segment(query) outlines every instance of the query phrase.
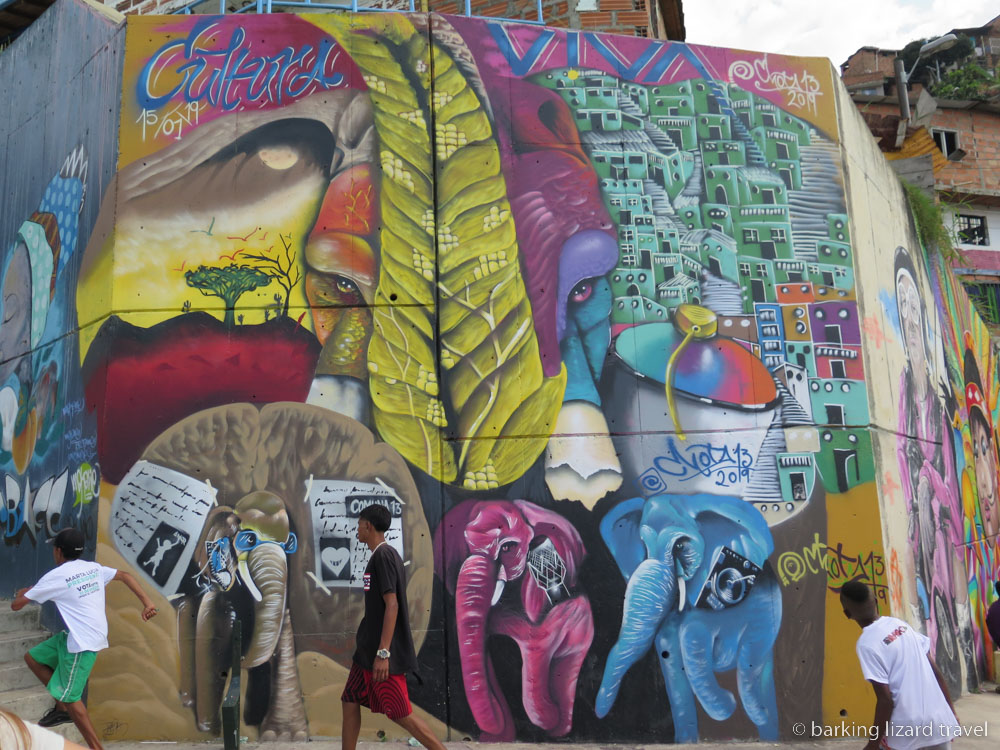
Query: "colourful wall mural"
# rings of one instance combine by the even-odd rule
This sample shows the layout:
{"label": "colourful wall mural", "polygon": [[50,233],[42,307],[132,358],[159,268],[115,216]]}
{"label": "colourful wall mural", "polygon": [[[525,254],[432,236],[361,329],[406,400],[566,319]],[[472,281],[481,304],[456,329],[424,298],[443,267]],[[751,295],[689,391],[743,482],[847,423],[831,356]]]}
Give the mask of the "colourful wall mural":
{"label": "colourful wall mural", "polygon": [[[226,665],[236,627],[243,629],[244,722],[249,735],[279,742],[339,732],[339,700],[362,611],[360,579],[367,553],[353,538],[358,512],[371,503],[387,504],[405,565],[421,681],[410,684],[415,707],[440,734],[481,740],[692,741],[792,737],[792,725],[871,719],[859,669],[846,659],[857,631],[839,609],[839,587],[850,579],[873,586],[884,613],[926,600],[922,621],[932,633],[950,613],[966,673],[982,654],[975,552],[955,557],[977,517],[965,512],[998,486],[969,467],[992,446],[997,367],[976,364],[988,440],[968,434],[968,455],[892,448],[891,471],[908,496],[931,493],[930,519],[915,511],[912,538],[884,546],[877,476],[885,471],[836,84],[826,61],[425,14],[130,17],[121,85],[119,158],[92,231],[80,236],[70,314],[81,322],[73,363],[100,468],[97,559],[137,573],[165,612],[174,611],[139,630],[129,601],[109,592],[112,646],[91,682],[91,716],[106,739],[203,739],[218,732]],[[932,412],[919,407],[936,387],[913,377],[936,338],[892,375],[906,389],[893,411],[928,443],[957,429],[949,403]],[[926,320],[937,315],[932,295],[912,295]],[[649,718],[641,727],[631,719],[643,705]]]}
{"label": "colourful wall mural", "polygon": [[[19,106],[9,107],[0,129],[5,156],[0,177],[5,198],[0,217],[0,484],[0,589],[5,597],[18,588],[30,585],[53,566],[51,539],[64,526],[73,525],[84,530],[90,556],[96,545],[101,467],[97,457],[95,420],[86,408],[80,374],[75,303],[78,268],[114,165],[120,70],[113,57],[124,49],[124,31],[115,23],[78,5],[68,4],[39,21],[39,34],[56,35],[61,28],[75,27],[81,37],[65,41],[56,57],[38,47],[19,45],[5,50],[0,60],[0,88],[6,101],[17,101]],[[69,102],[66,92],[84,84],[94,87],[94,96]],[[53,608],[44,610],[44,624],[56,628],[59,618]],[[108,123],[107,129],[87,127],[92,122]]]}

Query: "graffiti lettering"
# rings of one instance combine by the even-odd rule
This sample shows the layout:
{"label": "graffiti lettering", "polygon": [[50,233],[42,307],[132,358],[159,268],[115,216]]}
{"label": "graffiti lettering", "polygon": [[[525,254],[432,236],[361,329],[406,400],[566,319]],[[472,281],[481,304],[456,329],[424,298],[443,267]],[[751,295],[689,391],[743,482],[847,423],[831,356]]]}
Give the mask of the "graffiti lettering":
{"label": "graffiti lettering", "polygon": [[802,579],[807,574],[827,573],[829,590],[836,592],[848,581],[860,580],[868,584],[881,602],[887,603],[889,593],[885,578],[886,569],[883,557],[873,551],[861,552],[852,557],[844,552],[843,543],[837,543],[836,547],[831,547],[820,540],[818,533],[814,533],[813,543],[800,551],[786,551],[779,556],[777,564],[778,573],[783,585],[787,586]]}
{"label": "graffiti lettering", "polygon": [[35,540],[40,530],[44,530],[47,536],[54,536],[57,531],[54,527],[60,516],[68,482],[68,470],[64,470],[61,475],[47,479],[36,492],[32,492],[27,477],[22,490],[15,476],[8,474],[5,478],[3,495],[0,499],[0,525],[5,539],[17,539],[24,530]]}
{"label": "graffiti lettering", "polygon": [[185,128],[198,125],[200,112],[205,103],[201,102],[180,103],[167,113],[160,115],[144,108],[135,122],[142,125],[141,134],[144,142],[151,130],[154,137],[163,135],[180,140],[185,132]]}
{"label": "graffiti lettering", "polygon": [[739,60],[732,63],[729,69],[729,77],[733,80],[752,81],[759,92],[782,92],[786,95],[789,106],[807,109],[816,114],[817,109],[817,98],[822,95],[820,81],[809,73],[792,74],[784,71],[773,71],[769,69],[768,55],[752,63],[745,60]]}
{"label": "graffiti lettering", "polygon": [[92,458],[96,450],[97,444],[96,436],[84,436],[82,428],[74,428],[66,432],[66,442],[69,448],[67,455],[67,459],[72,463],[83,463]]}
{"label": "graffiti lettering", "polygon": [[739,443],[733,446],[704,443],[680,443],[669,437],[667,454],[654,458],[652,468],[643,473],[639,481],[644,491],[652,493],[663,491],[666,487],[664,476],[684,482],[699,477],[714,479],[717,486],[727,487],[744,482],[749,478],[753,465],[753,454]]}
{"label": "graffiti lettering", "polygon": [[[581,59],[587,57],[585,50],[581,52],[581,41],[591,50],[595,52],[624,80],[637,81],[644,70],[648,71],[643,79],[647,84],[659,81],[670,66],[678,57],[682,57],[705,77],[710,77],[700,59],[685,45],[653,42],[644,48],[629,65],[623,63],[620,55],[594,32],[567,33],[565,45],[552,44],[556,33],[550,29],[543,29],[530,45],[522,55],[517,52],[504,24],[489,22],[487,26],[515,76],[524,76],[536,71],[536,64],[543,59],[538,71],[553,64],[553,53],[561,59],[564,55],[566,65],[577,66]],[[656,65],[650,64],[658,58]]]}
{"label": "graffiti lettering", "polygon": [[[212,45],[215,40],[225,38],[212,35],[218,25],[213,20],[197,23],[185,39],[167,41],[147,62],[138,77],[136,88],[137,103],[143,112],[159,109],[178,96],[187,103],[207,101],[209,105],[231,112],[249,103],[284,103],[310,93],[319,87],[327,89],[343,85],[345,80],[342,73],[331,71],[341,55],[335,41],[327,36],[318,46],[304,45],[298,48],[286,47],[272,57],[252,54],[245,29],[237,26],[220,46]],[[161,78],[170,81],[165,86],[159,82]]]}
{"label": "graffiti lettering", "polygon": [[70,418],[78,415],[83,412],[85,403],[83,399],[79,399],[65,404],[62,409],[62,413],[63,417]]}
{"label": "graffiti lettering", "polygon": [[84,505],[89,503],[98,496],[98,473],[96,468],[87,463],[83,463],[73,475],[71,481],[72,487],[74,494],[74,502],[73,507]]}

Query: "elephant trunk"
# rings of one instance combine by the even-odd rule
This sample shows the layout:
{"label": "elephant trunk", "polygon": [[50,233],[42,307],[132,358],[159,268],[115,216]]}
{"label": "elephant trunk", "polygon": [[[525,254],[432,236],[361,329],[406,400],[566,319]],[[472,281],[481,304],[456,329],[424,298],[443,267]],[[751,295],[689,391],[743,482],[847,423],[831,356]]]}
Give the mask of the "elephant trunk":
{"label": "elephant trunk", "polygon": [[497,584],[497,563],[480,555],[471,555],[462,565],[456,583],[456,621],[464,686],[472,712],[482,732],[502,740],[513,740],[513,725],[510,709],[502,699],[493,669],[488,657],[486,647],[492,595]]}
{"label": "elephant trunk", "polygon": [[203,597],[197,616],[195,645],[196,661],[200,668],[196,676],[197,685],[195,699],[197,726],[200,731],[217,732],[219,728],[219,711],[231,661],[230,645],[235,622],[235,613],[222,592],[211,591]]}
{"label": "elephant trunk", "polygon": [[189,707],[194,705],[196,690],[195,685],[196,665],[195,644],[196,640],[198,615],[198,600],[193,596],[188,595],[181,598],[176,608],[177,618],[177,627],[180,663],[180,678],[179,695],[182,705]]}
{"label": "elephant trunk", "polygon": [[674,606],[677,592],[672,564],[650,559],[641,562],[630,578],[626,591],[622,623],[619,636],[609,655],[600,689],[596,701],[596,714],[601,718],[607,715],[614,703],[623,676],[650,648],[655,634],[666,613]]}
{"label": "elephant trunk", "polygon": [[254,627],[252,640],[243,658],[243,668],[250,669],[268,661],[273,654],[281,632],[287,592],[287,563],[285,550],[277,544],[266,543],[258,546],[248,553],[245,570],[241,564],[241,575],[248,575],[250,580],[243,582],[253,591],[255,587],[259,595],[254,604]]}

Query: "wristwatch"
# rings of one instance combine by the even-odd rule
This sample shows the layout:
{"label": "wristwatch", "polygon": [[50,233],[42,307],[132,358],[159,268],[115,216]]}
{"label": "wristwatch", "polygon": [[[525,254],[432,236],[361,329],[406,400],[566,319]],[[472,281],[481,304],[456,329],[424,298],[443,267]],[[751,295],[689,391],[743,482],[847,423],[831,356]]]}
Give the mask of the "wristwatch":
{"label": "wristwatch", "polygon": [[386,659],[390,659],[390,650],[382,648],[384,649],[379,649],[376,653],[376,658]]}

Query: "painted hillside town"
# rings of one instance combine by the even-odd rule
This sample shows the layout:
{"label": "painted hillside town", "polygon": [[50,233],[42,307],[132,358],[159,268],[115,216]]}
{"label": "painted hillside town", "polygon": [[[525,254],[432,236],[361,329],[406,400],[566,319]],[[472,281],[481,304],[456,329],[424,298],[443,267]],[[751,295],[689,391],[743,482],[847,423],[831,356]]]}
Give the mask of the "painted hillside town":
{"label": "painted hillside town", "polygon": [[[277,747],[393,742],[435,750],[473,743],[598,745],[763,742],[805,748],[860,741],[869,750],[990,748],[1000,687],[1000,348],[992,239],[1000,22],[956,11],[934,37],[857,50],[836,70],[830,60],[845,44],[888,43],[902,27],[858,40],[846,24],[804,41],[767,41],[763,9],[682,8],[680,0],[540,0],[536,3],[189,1],[0,0],[0,88],[4,94],[0,285],[0,748]],[[737,46],[711,34],[732,24],[763,29]]]}

